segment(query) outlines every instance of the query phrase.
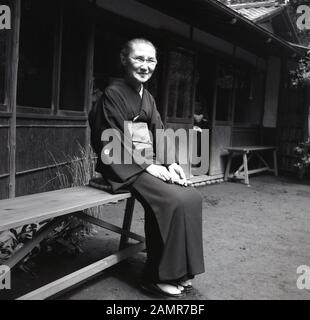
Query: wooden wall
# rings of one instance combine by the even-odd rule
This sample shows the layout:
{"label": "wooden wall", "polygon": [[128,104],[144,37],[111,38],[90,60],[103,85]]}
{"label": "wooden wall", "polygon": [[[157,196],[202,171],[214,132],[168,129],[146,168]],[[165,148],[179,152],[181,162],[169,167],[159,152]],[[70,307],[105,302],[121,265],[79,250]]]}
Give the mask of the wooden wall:
{"label": "wooden wall", "polygon": [[24,194],[40,192],[53,189],[53,185],[47,182],[55,177],[55,173],[53,169],[56,163],[63,164],[73,159],[73,157],[81,157],[80,146],[85,148],[86,144],[86,140],[85,133],[87,125],[85,120],[53,119],[31,119],[18,118],[16,132],[16,196]]}
{"label": "wooden wall", "polygon": [[260,130],[256,128],[237,127],[233,127],[232,132],[232,146],[236,146],[257,145],[260,143]]}
{"label": "wooden wall", "polygon": [[307,107],[310,103],[306,103],[306,92],[301,88],[295,89],[287,88],[282,91],[281,103],[279,106],[278,120],[277,135],[279,150],[279,168],[285,171],[294,172],[295,170],[294,163],[296,158],[294,154],[294,149],[299,142],[305,141],[306,137],[306,133]]}
{"label": "wooden wall", "polygon": [[7,198],[8,198],[9,194],[9,188],[8,190],[9,180],[9,126],[9,118],[1,116],[1,112],[0,115],[0,168],[0,199]]}
{"label": "wooden wall", "polygon": [[[18,106],[16,100],[18,89],[18,70],[20,63],[20,38],[21,0],[11,0],[12,28],[8,34],[8,47],[6,52],[7,66],[6,75],[5,100],[0,109],[0,199],[45,191],[57,188],[61,185],[55,178],[58,168],[66,169],[66,165],[74,159],[82,158],[81,149],[88,149],[89,131],[87,120],[87,114],[91,104],[92,82],[93,40],[93,21],[89,24],[85,76],[85,96],[82,108],[73,111],[63,110],[59,108],[60,80],[60,61],[61,57],[59,47],[61,40],[59,33],[55,29],[55,43],[57,42],[55,49],[53,77],[54,84],[53,95],[50,108],[42,108],[42,106],[30,107]],[[89,154],[85,151],[84,156]]]}
{"label": "wooden wall", "polygon": [[[54,189],[59,186],[59,181],[55,180],[57,168],[55,164],[59,164],[61,169],[63,167],[74,158],[81,158],[81,148],[85,149],[88,144],[86,141],[86,130],[87,126],[86,117],[82,120],[66,119],[42,119],[22,118],[18,117],[16,128],[16,154],[15,163],[16,167],[15,182],[15,188],[16,196],[20,196],[26,194],[46,191]],[[9,197],[9,176],[10,168],[9,163],[10,151],[9,147],[10,143],[9,139],[10,135],[9,118],[0,114],[0,154],[1,158],[0,165],[0,199],[4,199]]]}
{"label": "wooden wall", "polygon": [[229,125],[219,125],[212,127],[211,132],[212,138],[211,143],[210,166],[209,175],[220,175],[224,173],[226,164],[226,160],[228,153],[224,148],[231,145],[231,135],[232,127]]}

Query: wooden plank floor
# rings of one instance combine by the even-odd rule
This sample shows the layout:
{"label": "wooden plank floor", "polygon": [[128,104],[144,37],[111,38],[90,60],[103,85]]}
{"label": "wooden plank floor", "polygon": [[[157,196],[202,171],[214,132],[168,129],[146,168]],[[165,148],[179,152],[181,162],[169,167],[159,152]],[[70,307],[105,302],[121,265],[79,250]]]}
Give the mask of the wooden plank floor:
{"label": "wooden plank floor", "polygon": [[101,190],[86,186],[77,187],[29,195],[3,200],[0,201],[0,231],[43,220],[94,207],[108,203],[125,199],[131,197],[131,193],[115,194],[110,194]]}

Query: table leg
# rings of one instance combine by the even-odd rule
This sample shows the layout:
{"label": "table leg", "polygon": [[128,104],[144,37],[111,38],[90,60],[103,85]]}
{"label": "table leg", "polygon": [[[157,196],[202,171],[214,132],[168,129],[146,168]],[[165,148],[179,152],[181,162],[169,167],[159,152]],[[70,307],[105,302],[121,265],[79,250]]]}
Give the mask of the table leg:
{"label": "table leg", "polygon": [[[243,173],[242,172],[242,171],[244,167],[244,166],[243,162],[240,167],[235,171],[235,175],[237,176]],[[253,156],[253,153],[251,154],[250,154],[247,160],[247,162],[248,164]]]}
{"label": "table leg", "polygon": [[230,173],[230,169],[232,160],[233,152],[230,152],[228,159],[228,161],[226,167],[224,179],[224,181],[227,181]]}
{"label": "table leg", "polygon": [[243,154],[243,159],[244,171],[245,183],[248,187],[249,185],[249,181],[248,166],[247,154],[245,151]]}

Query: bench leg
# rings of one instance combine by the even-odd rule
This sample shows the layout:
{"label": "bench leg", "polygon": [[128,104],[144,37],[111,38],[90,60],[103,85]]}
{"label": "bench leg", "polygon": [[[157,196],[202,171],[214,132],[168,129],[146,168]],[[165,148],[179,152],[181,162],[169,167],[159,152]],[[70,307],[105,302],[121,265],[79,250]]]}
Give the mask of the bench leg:
{"label": "bench leg", "polygon": [[[131,227],[132,220],[134,207],[135,202],[135,198],[133,197],[132,197],[128,199],[126,203],[125,213],[123,223],[122,229],[129,232]],[[124,235],[122,235],[120,241],[119,250],[121,250],[126,247],[126,246],[128,242],[128,236]]]}
{"label": "bench leg", "polygon": [[228,160],[225,172],[224,181],[227,181],[230,173],[230,169],[232,160],[233,152],[230,152],[228,159]]}
{"label": "bench leg", "polygon": [[245,183],[248,187],[249,185],[249,179],[248,168],[248,164],[247,153],[245,153],[247,152],[243,153],[243,159],[244,171]]}

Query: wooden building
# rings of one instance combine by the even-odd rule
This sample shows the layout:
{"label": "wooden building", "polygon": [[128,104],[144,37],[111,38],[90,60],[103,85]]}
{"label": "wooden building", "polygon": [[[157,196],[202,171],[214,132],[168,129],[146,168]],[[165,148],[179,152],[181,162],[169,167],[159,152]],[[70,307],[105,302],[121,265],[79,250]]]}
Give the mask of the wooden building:
{"label": "wooden building", "polygon": [[65,166],[69,157],[82,157],[80,146],[87,148],[89,144],[89,130],[87,122],[87,115],[93,101],[94,89],[101,90],[110,79],[119,77],[121,73],[118,55],[122,43],[133,37],[146,37],[157,45],[159,57],[159,66],[148,86],[156,99],[158,107],[167,126],[192,128],[195,108],[204,114],[210,131],[210,165],[206,174],[213,177],[222,177],[226,159],[225,146],[249,144],[276,144],[277,119],[279,102],[285,100],[285,82],[288,60],[300,53],[298,49],[218,2],[213,0],[174,1],[128,0],[9,0],[1,2],[11,8],[11,30],[0,30],[0,199],[45,191],[55,187],[53,178],[59,165]]}
{"label": "wooden building", "polygon": [[[296,162],[296,156],[294,149],[300,142],[305,141],[310,137],[310,127],[309,88],[305,87],[293,88],[290,84],[289,74],[282,73],[283,90],[280,92],[277,125],[277,145],[279,149],[279,164],[281,169],[287,171],[295,171],[294,163]],[[292,45],[302,50],[306,53],[309,49],[309,32],[303,32],[298,29],[296,22],[297,16],[297,8],[288,3],[285,4],[278,1],[268,0],[269,1],[246,2],[235,4],[229,4],[230,8],[277,36],[287,41]],[[287,59],[287,70],[294,70],[297,66],[297,56],[296,59]]]}

